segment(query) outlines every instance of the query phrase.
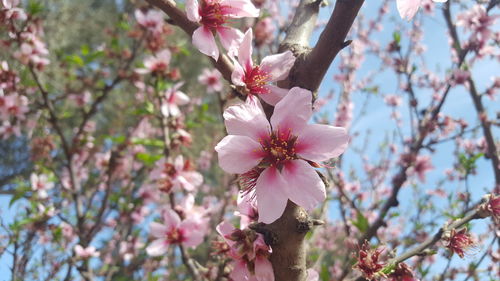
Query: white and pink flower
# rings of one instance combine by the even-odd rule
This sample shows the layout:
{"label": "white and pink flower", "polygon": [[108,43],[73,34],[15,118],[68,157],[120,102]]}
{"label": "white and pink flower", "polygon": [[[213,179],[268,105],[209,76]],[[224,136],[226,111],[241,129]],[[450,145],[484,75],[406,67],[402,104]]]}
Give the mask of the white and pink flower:
{"label": "white and pink flower", "polygon": [[253,37],[252,30],[248,29],[238,50],[238,61],[234,60],[235,67],[231,78],[234,85],[242,87],[244,92],[250,95],[258,95],[267,103],[274,106],[279,101],[288,93],[288,89],[282,89],[269,83],[286,79],[290,70],[294,64],[296,59],[291,51],[265,57],[262,61],[260,65],[254,65],[252,59],[252,54],[253,50],[252,43]]}
{"label": "white and pink flower", "polygon": [[54,183],[49,181],[48,177],[44,174],[40,175],[35,174],[31,174],[30,179],[33,192],[34,191],[36,191],[39,198],[44,199],[48,197],[48,195],[47,191],[53,188],[54,187]]}
{"label": "white and pink flower", "polygon": [[150,31],[154,33],[161,33],[163,29],[164,23],[164,16],[163,12],[154,10],[149,10],[145,12],[144,12],[140,10],[136,10],[134,14],[138,24],[144,27]]}
{"label": "white and pink flower", "polygon": [[[420,0],[397,0],[396,2],[398,11],[402,19],[411,20],[415,15],[420,7],[424,4],[424,1]],[[435,2],[442,3],[448,1],[446,0],[432,0]]]}
{"label": "white and pink flower", "polygon": [[194,31],[193,36],[193,45],[197,47],[202,53],[213,58],[214,60],[218,60],[219,54],[219,50],[215,40],[214,33],[218,34],[222,46],[231,53],[235,51],[243,36],[242,32],[234,28],[225,25],[230,19],[246,17],[258,17],[260,12],[250,0],[186,0],[186,12],[189,20],[201,24],[199,28]]}
{"label": "white and pink flower", "polygon": [[161,110],[162,114],[166,117],[170,116],[175,117],[179,116],[181,113],[179,106],[185,105],[189,103],[190,99],[185,93],[179,90],[183,86],[184,82],[179,82],[169,89],[164,93],[164,97],[162,100]]}
{"label": "white and pink flower", "polygon": [[206,86],[207,88],[207,93],[221,92],[223,88],[222,77],[222,76],[218,70],[216,69],[211,70],[207,68],[204,68],[200,76],[198,76],[198,80],[201,84]]}
{"label": "white and pink flower", "polygon": [[171,189],[178,190],[182,188],[190,192],[194,191],[197,187],[201,185],[203,181],[203,176],[198,172],[193,170],[192,163],[188,160],[184,161],[183,155],[178,155],[172,163],[164,158],[158,161],[155,168],[151,173],[150,178],[160,184],[160,189],[167,191],[170,191]]}
{"label": "white and pink flower", "polygon": [[84,248],[80,245],[79,244],[74,247],[75,255],[79,258],[83,259],[87,259],[93,257],[99,257],[100,255],[100,254],[96,249],[95,247],[91,246]]}
{"label": "white and pink flower", "polygon": [[281,216],[286,206],[288,199],[310,211],[326,198],[324,183],[310,163],[324,161],[342,154],[347,147],[348,137],[345,128],[316,124],[307,124],[312,114],[312,93],[307,90],[295,87],[277,104],[269,123],[259,101],[249,98],[245,104],[229,107],[224,113],[225,124],[229,135],[220,141],[215,148],[218,153],[219,163],[222,169],[229,173],[241,174],[247,184],[247,192],[255,188],[257,204],[260,222],[271,223]]}
{"label": "white and pink flower", "polygon": [[204,233],[199,231],[197,227],[197,222],[189,219],[183,220],[182,221],[178,214],[173,210],[169,209],[163,213],[164,225],[153,221],[150,225],[151,233],[156,239],[145,249],[149,256],[159,256],[165,254],[167,251],[170,244],[180,244],[187,247],[194,247],[200,244],[203,240]]}
{"label": "white and pink flower", "polygon": [[135,70],[137,74],[146,74],[150,73],[157,74],[166,74],[168,70],[171,58],[171,52],[167,49],[165,49],[151,56],[146,57],[144,60],[144,68],[140,68]]}

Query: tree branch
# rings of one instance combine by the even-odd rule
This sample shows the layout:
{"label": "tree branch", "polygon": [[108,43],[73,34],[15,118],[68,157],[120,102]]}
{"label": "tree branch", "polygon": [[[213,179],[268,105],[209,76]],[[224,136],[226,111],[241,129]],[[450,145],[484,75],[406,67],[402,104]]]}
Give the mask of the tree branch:
{"label": "tree branch", "polygon": [[349,1],[343,0],[337,0],[334,10],[316,45],[309,54],[307,54],[303,60],[299,60],[299,65],[292,71],[291,78],[293,86],[299,86],[308,89],[312,91],[316,91],[321,83],[329,67],[339,51],[351,43],[344,41],[360,9],[365,0],[353,0]]}

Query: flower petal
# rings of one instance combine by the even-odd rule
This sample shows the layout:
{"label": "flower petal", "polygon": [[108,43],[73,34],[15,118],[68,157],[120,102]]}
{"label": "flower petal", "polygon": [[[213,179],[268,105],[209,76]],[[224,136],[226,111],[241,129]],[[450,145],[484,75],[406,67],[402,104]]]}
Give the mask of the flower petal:
{"label": "flower petal", "polygon": [[260,13],[260,9],[256,8],[253,3],[249,0],[221,0],[220,3],[222,5],[226,5],[230,7],[225,7],[224,12],[231,15],[231,17],[235,18],[248,17],[258,17]]}
{"label": "flower petal", "polygon": [[287,89],[280,88],[276,86],[272,85],[265,85],[267,86],[263,86],[268,90],[268,93],[263,94],[259,95],[265,102],[271,105],[275,106],[282,98],[288,94],[289,90]]}
{"label": "flower petal", "polygon": [[218,153],[219,165],[225,171],[229,173],[241,174],[247,172],[258,164],[261,160],[263,156],[260,144],[252,139],[246,136],[232,135],[228,135],[219,142],[215,148]]}
{"label": "flower petal", "polygon": [[222,46],[228,51],[228,55],[233,56],[237,54],[239,46],[242,40],[244,35],[243,34],[240,30],[234,28],[226,27],[218,27],[217,30]]}
{"label": "flower petal", "polygon": [[286,189],[288,184],[275,167],[269,167],[263,171],[257,180],[256,185],[256,194],[257,206],[259,214],[259,222],[263,222],[267,224],[271,223],[278,219],[284,212],[288,199],[285,189]]}
{"label": "flower petal", "polygon": [[312,94],[310,91],[297,87],[293,87],[289,92],[281,101],[276,104],[271,120],[271,125],[274,130],[278,130],[283,132],[292,131],[293,134],[298,135],[302,129],[306,126],[308,121],[312,115]]}
{"label": "flower petal", "polygon": [[227,243],[231,246],[235,244],[235,241],[225,238],[229,235],[235,230],[235,227],[231,224],[226,221],[222,221],[216,228],[217,232],[221,235],[226,242]]}
{"label": "flower petal", "polygon": [[184,92],[180,91],[176,91],[174,94],[175,103],[179,105],[184,105],[188,103],[189,103],[190,99]]}
{"label": "flower petal", "polygon": [[291,51],[286,51],[286,52],[278,54],[265,57],[262,61],[260,65],[261,70],[269,75],[269,81],[271,82],[275,81],[279,81],[287,78],[290,70],[293,66],[295,62],[295,57]]}
{"label": "flower petal", "polygon": [[228,134],[247,136],[255,140],[268,136],[270,131],[269,121],[267,119],[259,101],[254,98],[248,97],[246,103],[232,106],[226,109],[223,115]]}
{"label": "flower petal", "polygon": [[168,229],[165,225],[155,222],[151,222],[150,225],[150,230],[152,235],[158,238],[162,238],[165,237],[166,232],[167,234]]}
{"label": "flower petal", "polygon": [[331,158],[337,157],[343,153],[347,147],[349,138],[345,128],[318,124],[309,124],[303,129],[298,137],[295,148],[296,152],[305,159],[313,161],[325,161]]}
{"label": "flower petal", "polygon": [[201,26],[193,32],[192,42],[195,47],[197,47],[200,52],[206,55],[211,57],[217,61],[219,56],[219,51],[213,35],[210,29],[203,26]]}
{"label": "flower petal", "polygon": [[165,226],[167,229],[176,228],[179,226],[180,222],[180,218],[178,214],[173,210],[172,209],[168,209],[164,211],[163,216],[165,224]]}
{"label": "flower petal", "polygon": [[411,20],[414,16],[418,10],[421,4],[421,0],[397,0],[396,3],[397,5],[397,9],[402,19]]}
{"label": "flower petal", "polygon": [[288,185],[286,189],[289,199],[298,205],[301,206],[307,210],[312,210],[320,203],[324,201],[326,197],[325,186],[323,182],[313,167],[303,160],[293,160],[286,163],[281,173],[283,177],[287,179]]}
{"label": "flower petal", "polygon": [[146,249],[147,254],[151,256],[159,256],[164,254],[167,252],[169,244],[168,243],[165,239],[156,239],[158,240],[154,240]]}
{"label": "flower petal", "polygon": [[234,266],[233,269],[229,275],[232,280],[239,281],[247,281],[250,276],[250,274],[247,268],[246,264],[244,260],[235,260]]}
{"label": "flower petal", "polygon": [[261,256],[257,256],[255,260],[255,275],[258,281],[275,281],[273,269],[271,262],[266,258]]}
{"label": "flower petal", "polygon": [[237,86],[244,86],[246,85],[244,81],[243,80],[245,76],[245,72],[239,62],[233,59],[234,69],[231,75],[231,79],[233,84]]}
{"label": "flower petal", "polygon": [[240,45],[238,51],[238,60],[241,65],[245,70],[247,72],[251,71],[253,67],[252,57],[253,49],[252,45],[253,35],[252,30],[250,27],[246,32]]}
{"label": "flower petal", "polygon": [[201,17],[199,13],[199,5],[197,0],[186,0],[186,12],[187,18],[191,21],[195,22],[199,22],[201,19]]}
{"label": "flower petal", "polygon": [[198,222],[193,220],[187,219],[182,222],[180,226],[180,230],[181,228],[185,234],[185,238],[182,242],[183,245],[187,247],[195,247],[202,243],[205,232],[203,231],[195,231],[193,230],[199,229],[199,224]]}

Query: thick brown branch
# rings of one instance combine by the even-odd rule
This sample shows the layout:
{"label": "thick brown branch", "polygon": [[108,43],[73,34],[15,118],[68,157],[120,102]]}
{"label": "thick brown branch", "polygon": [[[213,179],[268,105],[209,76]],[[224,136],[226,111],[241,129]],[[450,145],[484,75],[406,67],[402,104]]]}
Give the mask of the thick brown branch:
{"label": "thick brown branch", "polygon": [[335,5],[334,11],[320,37],[316,45],[300,64],[292,73],[292,80],[296,81],[293,85],[308,89],[312,91],[316,91],[328,69],[334,59],[341,49],[346,47],[345,39],[360,9],[365,0],[354,0],[348,1],[342,0],[338,0]]}

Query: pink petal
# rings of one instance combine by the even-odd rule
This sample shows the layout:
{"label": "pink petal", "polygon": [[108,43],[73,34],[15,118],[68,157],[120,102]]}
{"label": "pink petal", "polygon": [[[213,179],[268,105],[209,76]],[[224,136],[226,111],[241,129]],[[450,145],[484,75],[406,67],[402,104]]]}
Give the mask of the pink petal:
{"label": "pink petal", "polygon": [[331,158],[337,157],[343,153],[347,147],[349,138],[345,128],[318,124],[309,124],[303,129],[298,137],[295,148],[297,153],[298,154],[305,159],[313,161],[325,161]]}
{"label": "pink petal", "polygon": [[233,84],[237,86],[244,86],[246,85],[243,79],[245,76],[245,72],[239,62],[233,59],[234,69],[231,75],[231,79]]}
{"label": "pink petal", "polygon": [[182,243],[184,246],[189,247],[195,247],[202,243],[203,242],[203,238],[205,234],[204,231],[199,231],[199,223],[195,221],[191,220],[187,220],[183,221],[180,226],[180,228],[184,231],[185,235],[185,239]]}
{"label": "pink petal", "polygon": [[175,103],[179,105],[184,105],[188,103],[189,103],[190,99],[186,94],[180,91],[177,91],[173,94],[175,95],[174,100],[175,98]]}
{"label": "pink petal", "polygon": [[275,167],[270,167],[263,171],[257,180],[256,185],[256,194],[257,206],[259,214],[259,222],[263,222],[267,224],[272,223],[282,215],[286,206],[288,199],[287,195],[285,191],[287,187],[287,183]]}
{"label": "pink petal", "polygon": [[179,175],[179,179],[182,184],[183,188],[187,190],[188,191],[192,191],[198,186],[202,184],[203,180],[203,176],[199,173],[195,171],[191,171],[187,172],[182,172],[180,177]]}
{"label": "pink petal", "polygon": [[243,40],[238,50],[238,60],[239,62],[244,68],[247,72],[251,71],[253,69],[252,54],[253,50],[252,45],[253,35],[252,30],[250,27],[246,32],[244,36]]}
{"label": "pink petal", "polygon": [[250,0],[221,0],[219,4],[224,5],[230,6],[224,9],[225,12],[229,14],[234,18],[249,17],[258,17],[260,13],[260,9],[257,9]]}
{"label": "pink petal", "polygon": [[260,144],[247,136],[228,135],[219,142],[215,148],[218,153],[219,165],[225,171],[229,173],[241,174],[247,172],[258,164],[261,160],[263,156]]}
{"label": "pink petal", "polygon": [[252,99],[249,97],[245,103],[229,107],[225,111],[223,115],[228,134],[247,136],[255,140],[268,136],[271,129],[269,123],[261,106],[260,102],[256,99]]}
{"label": "pink petal", "polygon": [[288,194],[289,199],[298,205],[301,206],[307,210],[312,210],[320,203],[324,201],[326,197],[325,186],[315,169],[306,162],[302,160],[294,160],[286,163],[281,173],[283,177],[287,179],[288,185],[286,190]]}
{"label": "pink petal", "polygon": [[310,269],[307,269],[307,277],[306,281],[318,281],[319,279],[319,275],[317,271],[312,268],[308,268]]}
{"label": "pink petal", "polygon": [[242,40],[244,35],[243,34],[240,30],[234,28],[226,27],[218,27],[217,30],[222,46],[227,50],[229,55],[235,55],[238,51],[239,46]]}
{"label": "pink petal", "polygon": [[258,256],[255,260],[255,275],[258,281],[273,281],[275,280],[274,275],[273,268],[271,263],[267,258]]}
{"label": "pink petal", "polygon": [[186,0],[186,10],[187,18],[191,21],[195,22],[199,22],[201,19],[201,17],[199,13],[199,5],[197,0]]}
{"label": "pink petal", "polygon": [[227,243],[231,246],[236,243],[235,242],[235,241],[227,239],[226,236],[231,234],[235,229],[235,227],[231,224],[226,221],[222,221],[216,228],[217,232],[221,235],[226,242]]}
{"label": "pink petal", "polygon": [[173,210],[172,209],[168,209],[167,211],[166,209],[163,215],[165,226],[167,229],[176,228],[180,225],[180,218],[178,214]]}
{"label": "pink petal", "polygon": [[414,16],[418,10],[421,4],[421,0],[397,0],[396,2],[398,11],[402,19],[411,20]]}
{"label": "pink petal", "polygon": [[263,86],[270,92],[263,94],[259,95],[265,102],[271,105],[275,106],[282,98],[288,94],[289,90],[287,89],[280,88],[276,86],[272,85],[265,85],[267,86]]}
{"label": "pink petal", "polygon": [[200,52],[206,55],[211,57],[217,61],[219,56],[219,51],[214,37],[212,33],[207,27],[201,26],[193,32],[192,42],[195,47],[197,47]]}
{"label": "pink petal", "polygon": [[287,78],[290,70],[294,64],[296,59],[291,51],[286,51],[286,52],[278,54],[265,57],[262,61],[260,65],[261,70],[268,74],[270,76],[269,80],[270,82],[283,80]]}
{"label": "pink petal", "polygon": [[146,249],[147,254],[151,256],[158,256],[163,255],[167,252],[169,244],[168,243],[165,239],[156,239],[158,240],[154,240]]}
{"label": "pink petal", "polygon": [[156,237],[159,238],[164,238],[166,233],[167,233],[168,229],[165,225],[155,222],[151,222],[150,224],[151,234]]}
{"label": "pink petal", "polygon": [[247,281],[250,274],[247,268],[245,261],[241,260],[236,260],[238,261],[235,261],[234,267],[230,274],[230,278],[233,280],[238,281]]}
{"label": "pink petal", "polygon": [[308,121],[312,115],[312,94],[310,91],[297,87],[293,87],[289,92],[281,101],[276,104],[271,120],[271,125],[274,131],[278,129],[283,132],[291,131],[295,135],[299,134],[302,129],[306,126]]}

